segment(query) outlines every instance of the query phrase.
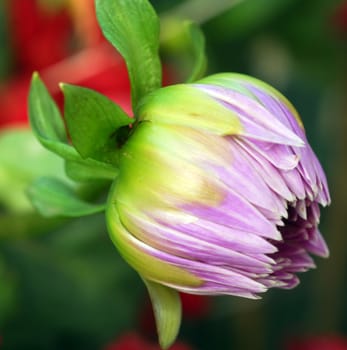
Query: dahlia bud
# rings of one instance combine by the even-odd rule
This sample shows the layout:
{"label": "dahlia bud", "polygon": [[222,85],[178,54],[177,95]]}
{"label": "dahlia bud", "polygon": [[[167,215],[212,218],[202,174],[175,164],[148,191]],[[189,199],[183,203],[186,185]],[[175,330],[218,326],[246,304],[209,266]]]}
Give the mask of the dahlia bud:
{"label": "dahlia bud", "polygon": [[328,249],[318,229],[320,214],[319,204],[325,206],[331,202],[323,170],[307,141],[301,120],[294,108],[279,92],[259,80],[239,74],[217,74],[203,79],[193,84],[169,86],[155,91],[143,99],[136,112],[138,121],[120,152],[119,176],[110,193],[107,212],[107,219],[112,239],[125,259],[147,280],[153,281],[181,291],[196,294],[228,294],[252,298],[272,287],[292,288],[298,284],[297,272],[303,272],[315,266],[310,254],[327,257]]}

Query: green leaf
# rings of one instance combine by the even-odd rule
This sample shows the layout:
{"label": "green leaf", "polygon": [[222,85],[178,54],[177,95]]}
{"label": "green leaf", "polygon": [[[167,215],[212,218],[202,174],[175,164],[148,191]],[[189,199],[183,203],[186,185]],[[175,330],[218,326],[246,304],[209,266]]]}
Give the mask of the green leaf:
{"label": "green leaf", "polygon": [[176,339],[181,323],[181,301],[178,292],[166,286],[144,279],[146,285],[152,302],[157,328],[159,339],[159,343],[162,349],[168,349]]}
{"label": "green leaf", "polygon": [[123,110],[112,101],[106,97],[92,90],[76,86],[65,84],[60,84],[64,95],[64,114],[69,132],[72,142],[76,149],[83,158],[94,158],[106,162],[116,164],[118,155],[117,150],[118,145],[117,132],[121,127],[130,125],[134,120],[127,115]]}
{"label": "green leaf", "polygon": [[189,34],[190,41],[190,45],[192,52],[194,65],[193,66],[191,74],[187,80],[187,82],[193,82],[203,77],[206,71],[207,65],[207,59],[205,49],[205,38],[203,33],[200,28],[196,23],[192,22],[186,22],[185,25],[187,30]]}
{"label": "green leaf", "polygon": [[118,173],[117,168],[93,159],[82,159],[79,153],[72,146],[67,143],[67,138],[64,123],[58,108],[40,78],[38,73],[34,73],[31,84],[29,95],[29,115],[31,124],[33,131],[37,138],[44,147],[57,154],[67,160],[78,162],[95,170],[102,172],[106,170],[110,173],[113,172],[115,177]]}
{"label": "green leaf", "polygon": [[99,23],[104,34],[108,41],[118,50],[125,60],[128,70],[130,78],[132,90],[132,102],[134,111],[139,100],[144,96],[150,92],[161,87],[161,65],[158,51],[159,49],[159,19],[148,0],[134,0],[130,1],[122,0],[96,0],[96,10]]}
{"label": "green leaf", "polygon": [[67,144],[67,137],[63,120],[58,108],[39,76],[38,73],[34,73],[32,79],[29,94],[29,115],[31,127],[41,144],[48,149],[64,158],[71,159],[78,158],[78,153],[71,146]]}
{"label": "green leaf", "polygon": [[39,139],[55,141],[66,143],[67,139],[64,123],[61,115],[57,106],[44,85],[37,72],[33,74],[29,97],[29,113],[31,125],[35,133]]}
{"label": "green leaf", "polygon": [[81,200],[69,186],[62,182],[54,178],[46,177],[41,177],[32,184],[28,189],[28,195],[34,207],[43,215],[48,217],[55,216],[62,216],[75,217],[93,214],[105,210],[105,204],[92,204]]}
{"label": "green leaf", "polygon": [[75,161],[67,160],[65,164],[65,169],[66,173],[72,180],[84,182],[99,179],[109,180],[113,180],[117,175],[117,173],[114,168],[108,167],[106,163],[104,167],[101,166],[97,167],[91,166],[82,161]]}

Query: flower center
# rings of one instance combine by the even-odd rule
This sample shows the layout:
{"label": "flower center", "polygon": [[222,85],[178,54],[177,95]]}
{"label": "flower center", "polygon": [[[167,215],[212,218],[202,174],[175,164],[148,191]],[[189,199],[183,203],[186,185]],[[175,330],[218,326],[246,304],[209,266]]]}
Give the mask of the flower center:
{"label": "flower center", "polygon": [[273,241],[272,244],[279,248],[277,252],[269,255],[275,262],[274,271],[270,277],[270,281],[276,281],[276,286],[289,289],[295,287],[299,281],[295,274],[298,272],[303,272],[315,267],[314,261],[309,254],[311,246],[311,241],[316,241],[317,227],[319,220],[319,207],[317,202],[306,200],[298,200],[294,202],[288,203],[287,218],[283,219],[283,226],[278,226],[278,230],[282,233],[283,241]]}

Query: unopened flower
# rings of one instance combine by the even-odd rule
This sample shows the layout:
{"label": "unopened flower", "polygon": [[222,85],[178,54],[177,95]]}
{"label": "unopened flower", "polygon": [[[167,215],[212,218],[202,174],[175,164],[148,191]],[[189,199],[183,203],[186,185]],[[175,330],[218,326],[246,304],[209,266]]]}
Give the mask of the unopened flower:
{"label": "unopened flower", "polygon": [[297,272],[303,272],[315,266],[310,253],[324,257],[328,256],[328,249],[317,227],[320,216],[319,205],[326,206],[330,201],[325,175],[306,138],[302,122],[292,105],[278,92],[261,81],[240,74],[218,74],[192,84],[170,86],[156,91],[145,98],[136,112],[138,123],[132,128],[132,134],[121,150],[119,176],[110,194],[107,217],[112,239],[124,257],[145,279],[154,281],[184,292],[196,294],[229,294],[252,298],[272,287],[292,288],[298,284]]}

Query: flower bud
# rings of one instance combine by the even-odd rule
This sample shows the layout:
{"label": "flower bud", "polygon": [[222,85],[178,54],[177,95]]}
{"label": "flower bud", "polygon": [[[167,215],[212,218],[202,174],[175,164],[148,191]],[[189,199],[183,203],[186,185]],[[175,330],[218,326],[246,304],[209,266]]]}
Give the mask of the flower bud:
{"label": "flower bud", "polygon": [[272,287],[291,288],[298,284],[297,272],[303,272],[315,266],[310,253],[324,257],[328,256],[328,249],[317,227],[320,215],[319,203],[324,206],[331,202],[324,173],[306,138],[301,120],[294,108],[280,93],[261,81],[240,74],[219,74],[205,78],[193,84],[169,86],[156,91],[143,99],[137,111],[138,122],[120,153],[120,172],[109,197],[107,216],[111,237],[125,259],[145,278],[181,291],[196,294],[228,294],[252,298]]}

